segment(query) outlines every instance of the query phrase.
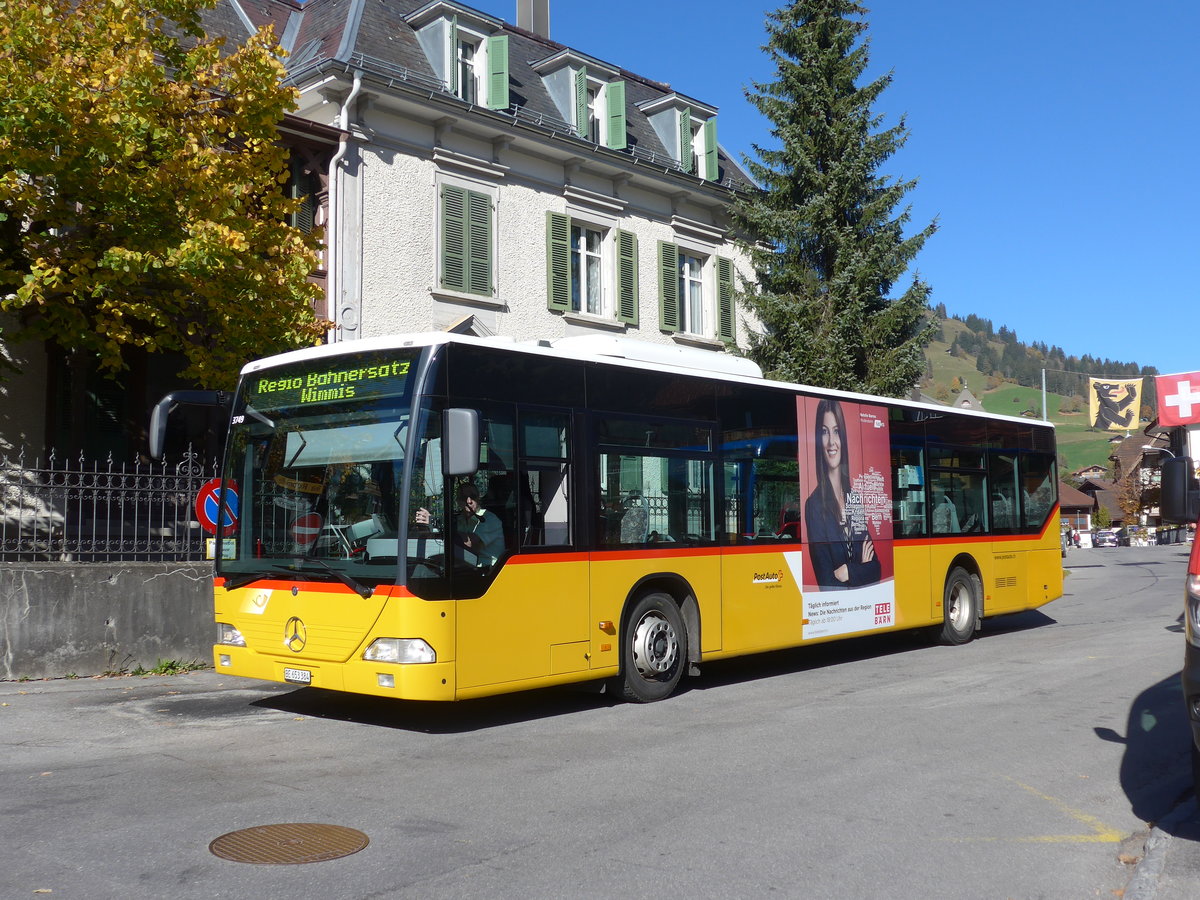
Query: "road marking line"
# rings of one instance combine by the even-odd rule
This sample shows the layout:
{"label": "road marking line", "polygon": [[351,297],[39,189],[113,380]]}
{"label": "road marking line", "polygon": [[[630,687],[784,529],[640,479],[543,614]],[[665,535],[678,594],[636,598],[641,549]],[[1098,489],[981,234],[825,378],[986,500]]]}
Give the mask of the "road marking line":
{"label": "road marking line", "polygon": [[1051,843],[1120,843],[1128,835],[1107,825],[1095,817],[1069,806],[1062,801],[1008,776],[1002,776],[1035,796],[1049,803],[1090,829],[1090,833],[1070,835],[1052,835],[1000,838],[956,838],[954,842],[970,843],[975,842]]}

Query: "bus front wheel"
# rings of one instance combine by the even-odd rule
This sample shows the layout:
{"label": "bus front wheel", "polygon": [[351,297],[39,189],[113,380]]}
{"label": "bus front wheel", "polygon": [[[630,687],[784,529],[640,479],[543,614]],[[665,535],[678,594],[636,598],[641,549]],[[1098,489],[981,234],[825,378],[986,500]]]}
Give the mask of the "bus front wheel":
{"label": "bus front wheel", "polygon": [[967,643],[973,637],[980,612],[982,589],[979,577],[960,567],[956,567],[951,570],[945,585],[943,604],[944,622],[938,636],[940,641],[945,644],[956,645]]}
{"label": "bus front wheel", "polygon": [[664,699],[674,691],[681,678],[687,658],[687,634],[679,608],[669,594],[655,591],[641,596],[636,602],[626,622],[621,645],[621,673],[615,681],[620,696],[629,701],[646,703]]}

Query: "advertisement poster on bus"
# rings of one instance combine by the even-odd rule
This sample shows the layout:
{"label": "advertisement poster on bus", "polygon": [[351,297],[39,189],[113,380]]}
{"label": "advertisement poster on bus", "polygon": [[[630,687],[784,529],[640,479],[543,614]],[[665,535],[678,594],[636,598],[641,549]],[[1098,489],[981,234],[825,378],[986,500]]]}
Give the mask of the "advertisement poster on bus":
{"label": "advertisement poster on bus", "polygon": [[895,620],[893,544],[888,413],[884,406],[825,398],[798,397],[799,465],[803,509],[802,532],[806,550],[803,561],[805,638],[845,634],[893,626]]}

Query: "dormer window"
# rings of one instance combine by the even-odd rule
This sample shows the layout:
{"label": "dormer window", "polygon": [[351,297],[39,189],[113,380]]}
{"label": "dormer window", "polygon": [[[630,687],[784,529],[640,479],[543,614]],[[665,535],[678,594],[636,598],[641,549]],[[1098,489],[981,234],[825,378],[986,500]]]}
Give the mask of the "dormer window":
{"label": "dormer window", "polygon": [[584,132],[582,136],[594,143],[599,143],[601,132],[601,118],[602,114],[601,98],[602,86],[588,83],[586,87],[586,96],[585,125],[580,131]]}
{"label": "dormer window", "polygon": [[459,33],[456,36],[454,51],[454,72],[451,81],[451,89],[461,99],[469,103],[476,103],[479,95],[477,62],[479,55],[479,43],[469,36]]}
{"label": "dormer window", "polygon": [[532,64],[533,69],[540,75],[563,120],[579,138],[612,149],[624,149],[627,145],[625,109],[625,83],[617,78],[618,70],[569,49]]}
{"label": "dormer window", "polygon": [[406,21],[415,29],[418,40],[434,71],[444,82],[447,91],[467,103],[482,105],[492,109],[508,109],[509,103],[508,36],[497,33],[504,27],[501,21],[446,0],[436,0],[406,17]]}
{"label": "dormer window", "polygon": [[684,172],[696,175],[706,180],[716,181],[719,177],[716,109],[677,94],[671,94],[637,105],[647,116],[664,146]]}

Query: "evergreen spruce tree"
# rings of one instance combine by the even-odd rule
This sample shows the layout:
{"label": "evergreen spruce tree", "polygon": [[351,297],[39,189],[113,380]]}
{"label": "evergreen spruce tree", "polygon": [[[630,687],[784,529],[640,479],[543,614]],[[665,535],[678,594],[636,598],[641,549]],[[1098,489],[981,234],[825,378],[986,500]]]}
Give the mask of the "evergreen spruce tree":
{"label": "evergreen spruce tree", "polygon": [[758,284],[748,287],[741,299],[763,327],[750,335],[750,354],[773,378],[900,397],[916,385],[923,368],[923,348],[932,335],[928,285],[917,276],[898,298],[889,298],[892,288],[937,226],[933,222],[907,239],[902,232],[910,217],[910,209],[895,210],[916,181],[892,181],[878,174],[879,168],[908,138],[904,122],[885,130],[870,108],[891,81],[890,74],[858,87],[868,61],[863,7],[850,0],[798,0],[767,16],[767,51],[777,70],[777,81],[753,85],[746,95],[770,121],[778,147],[753,147],[758,159],[747,161],[761,190],[745,195],[734,214],[748,236]]}

